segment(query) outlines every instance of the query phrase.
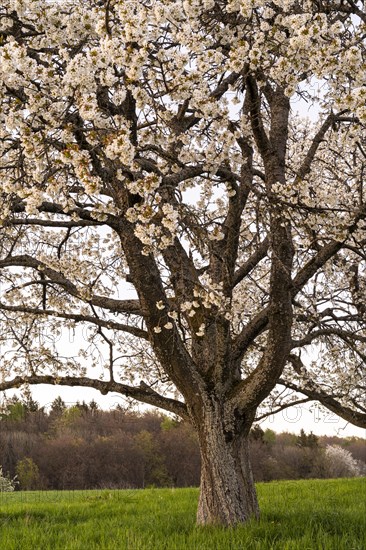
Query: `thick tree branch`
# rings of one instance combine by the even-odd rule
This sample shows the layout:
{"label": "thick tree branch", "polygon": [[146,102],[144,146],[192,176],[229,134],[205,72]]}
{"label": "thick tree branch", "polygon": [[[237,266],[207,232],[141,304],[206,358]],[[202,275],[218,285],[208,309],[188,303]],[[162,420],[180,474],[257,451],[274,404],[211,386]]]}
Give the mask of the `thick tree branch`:
{"label": "thick tree branch", "polygon": [[24,306],[11,306],[0,302],[0,310],[18,313],[25,313],[37,316],[52,317],[63,319],[71,320],[77,323],[89,323],[103,328],[125,332],[137,337],[147,340],[148,338],[147,332],[139,328],[110,320],[104,320],[92,315],[86,315],[75,313],[63,313],[55,310],[31,308]]}
{"label": "thick tree branch", "polygon": [[299,385],[280,378],[279,383],[290,389],[301,393],[314,400],[318,401],[331,411],[353,424],[362,428],[366,428],[366,413],[357,411],[341,403],[328,392],[326,392],[320,388],[312,381],[307,373],[307,369],[299,356],[292,354],[289,355],[289,360],[297,374],[306,376],[306,387],[299,386]]}
{"label": "thick tree branch", "polygon": [[22,255],[8,257],[0,261],[0,268],[13,267],[20,267],[31,268],[42,272],[48,277],[49,281],[60,286],[72,296],[80,300],[98,307],[118,313],[127,313],[142,316],[141,308],[137,300],[119,300],[107,297],[96,295],[92,295],[87,298],[83,297],[75,285],[61,273],[49,267],[44,263],[29,255],[26,254]]}
{"label": "thick tree branch", "polygon": [[306,155],[297,173],[297,177],[300,181],[303,180],[306,175],[310,173],[315,155],[327,132],[334,122],[336,117],[332,112],[327,117],[314,137]]}
{"label": "thick tree branch", "polygon": [[[272,206],[270,217],[270,231],[271,263],[268,315],[268,329],[266,346],[258,365],[248,377],[237,384],[233,390],[233,399],[239,410],[258,406],[263,399],[270,393],[285,366],[290,348],[292,321],[292,267],[294,252],[290,227],[277,208]],[[285,182],[284,168],[286,151],[289,108],[289,100],[279,89],[273,95],[271,102],[272,111],[269,150],[266,151],[264,158],[265,169],[268,179],[269,190],[275,182]]]}
{"label": "thick tree branch", "polygon": [[[38,207],[39,212],[53,214],[70,217],[75,216],[80,218],[81,222],[88,222],[92,225],[106,225],[108,224],[112,226],[115,224],[115,219],[112,215],[107,215],[107,220],[103,223],[93,218],[93,216],[91,212],[85,208],[80,206],[76,206],[70,209],[66,209],[56,203],[44,201]],[[19,214],[26,213],[26,205],[24,200],[16,199],[11,207],[12,212]],[[10,225],[12,220],[7,220]]]}
{"label": "thick tree branch", "polygon": [[104,395],[115,392],[130,398],[133,398],[141,402],[161,408],[169,412],[176,414],[186,420],[189,420],[186,405],[180,401],[162,396],[155,391],[149,386],[141,381],[139,388],[116,382],[98,380],[86,377],[80,377],[66,376],[56,377],[48,375],[32,375],[30,376],[18,376],[13,379],[0,382],[0,391],[4,391],[9,389],[18,388],[24,385],[35,385],[44,384],[74,387],[78,386],[83,387],[93,388],[99,391]]}
{"label": "thick tree branch", "polygon": [[[143,244],[135,235],[133,226],[127,222],[120,225],[119,234],[126,259],[130,269],[130,277],[138,294],[142,310],[146,313],[145,317],[150,341],[159,360],[166,372],[182,394],[188,393],[192,395],[192,387],[195,395],[199,394],[203,380],[175,325],[170,331],[165,328],[166,323],[171,323],[171,319],[168,315],[169,309],[169,301],[164,290],[159,270],[153,255],[143,255]],[[166,307],[161,310],[156,307],[159,301]]]}
{"label": "thick tree branch", "polygon": [[249,107],[251,115],[252,130],[259,150],[262,156],[265,157],[269,151],[270,145],[269,139],[266,133],[263,122],[261,108],[261,101],[256,80],[250,75],[246,75],[246,87],[250,100],[250,105]]}
{"label": "thick tree branch", "polygon": [[233,399],[239,409],[256,408],[270,392],[279,377],[286,362],[290,347],[290,339],[292,322],[291,273],[293,254],[293,247],[287,231],[282,226],[273,229],[272,238],[276,240],[273,243],[271,274],[271,282],[270,303],[267,309],[268,313],[268,329],[266,346],[258,365],[248,377],[238,383],[233,390]]}
{"label": "thick tree branch", "polygon": [[[338,241],[332,240],[321,248],[314,257],[310,260],[301,268],[293,279],[291,293],[293,299],[319,270],[325,265],[327,261],[333,257],[344,247],[346,247],[345,241]],[[236,338],[234,342],[233,355],[233,359],[237,360],[242,357],[247,349],[254,341],[256,337],[266,329],[268,321],[269,308],[267,306],[261,311],[244,327],[242,331]],[[363,205],[359,210],[349,228],[350,235],[357,227],[357,222],[365,217],[365,208]]]}
{"label": "thick tree branch", "polygon": [[[328,244],[321,248],[317,254],[310,260],[302,268],[293,279],[293,298],[297,294],[312,277],[317,273],[319,269],[323,267],[327,261],[338,253],[342,248],[346,246],[346,240],[342,241],[331,240]],[[348,235],[351,235],[357,228],[359,221],[365,218],[366,214],[366,206],[362,205],[358,210],[354,218],[348,228]]]}
{"label": "thick tree branch", "polygon": [[366,343],[366,337],[351,331],[343,330],[337,327],[331,327],[327,328],[322,328],[313,331],[303,337],[299,340],[292,340],[292,348],[300,348],[309,345],[319,338],[323,336],[336,336],[340,338],[348,344],[353,341],[354,342],[359,342]]}
{"label": "thick tree branch", "polygon": [[300,387],[295,384],[282,379],[279,379],[278,383],[292,390],[305,395],[311,400],[318,401],[329,410],[350,423],[361,428],[366,428],[366,413],[362,413],[342,404],[330,395],[320,390],[316,390]]}
{"label": "thick tree branch", "polygon": [[269,240],[267,236],[258,246],[256,250],[247,260],[242,266],[240,266],[234,274],[233,286],[237,285],[253,270],[266,255],[268,251]]}
{"label": "thick tree branch", "polygon": [[92,227],[96,226],[105,225],[101,222],[81,220],[77,221],[59,221],[49,220],[34,218],[12,218],[4,221],[3,224],[4,227],[30,225],[42,227],[65,228]]}

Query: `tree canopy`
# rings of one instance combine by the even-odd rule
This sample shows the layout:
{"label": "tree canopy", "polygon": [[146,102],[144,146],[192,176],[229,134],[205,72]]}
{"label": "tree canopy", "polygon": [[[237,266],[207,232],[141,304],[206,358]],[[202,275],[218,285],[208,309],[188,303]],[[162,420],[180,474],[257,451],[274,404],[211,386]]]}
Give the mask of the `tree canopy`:
{"label": "tree canopy", "polygon": [[[0,191],[2,199],[0,253],[1,299],[1,389],[40,383],[91,386],[105,393],[113,390],[188,418],[197,428],[202,449],[220,448],[220,436],[231,446],[248,432],[260,406],[269,397],[269,404],[278,408],[288,405],[288,389],[302,393],[304,400],[317,400],[358,427],[366,424],[365,389],[365,168],[366,157],[365,2],[353,1],[161,0],[53,1],[5,0],[0,8]],[[230,461],[214,453],[204,460],[199,522],[219,519],[205,490],[216,459],[229,463],[244,451],[230,449]],[[258,512],[254,499],[247,512],[222,501],[220,522],[232,524]],[[67,329],[73,337],[71,355],[65,342]]]}

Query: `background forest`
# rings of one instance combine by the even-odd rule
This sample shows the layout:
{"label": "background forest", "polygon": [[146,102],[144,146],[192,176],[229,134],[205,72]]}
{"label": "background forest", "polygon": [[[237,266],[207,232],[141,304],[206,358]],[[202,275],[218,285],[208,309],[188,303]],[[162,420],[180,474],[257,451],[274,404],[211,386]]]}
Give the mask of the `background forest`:
{"label": "background forest", "polygon": [[[95,401],[67,406],[60,397],[55,400],[47,411],[29,396],[20,399],[16,397],[9,399],[2,408],[0,416],[0,464],[5,474],[12,478],[17,475],[17,488],[22,490],[41,489],[57,489],[133,488],[173,486],[182,487],[199,485],[200,473],[200,455],[195,433],[189,424],[152,411],[140,414],[118,406],[110,411],[101,411]],[[354,437],[346,438],[323,436],[318,437],[302,430],[298,435],[286,432],[278,434],[269,429],[264,430],[258,424],[251,430],[250,449],[255,481],[268,481],[278,479],[294,479],[340,477],[352,477],[366,474],[366,448],[364,439]]]}

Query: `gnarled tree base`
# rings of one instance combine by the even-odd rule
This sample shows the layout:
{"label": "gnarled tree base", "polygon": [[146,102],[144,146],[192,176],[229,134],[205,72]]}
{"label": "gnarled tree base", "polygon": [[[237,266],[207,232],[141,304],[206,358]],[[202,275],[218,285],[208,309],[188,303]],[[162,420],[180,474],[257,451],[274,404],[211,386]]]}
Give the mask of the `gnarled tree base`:
{"label": "gnarled tree base", "polygon": [[202,525],[214,524],[228,526],[246,522],[250,519],[259,517],[259,510],[255,487],[249,457],[247,433],[243,434],[226,434],[220,421],[212,421],[211,426],[207,425],[199,431],[202,463],[200,494],[197,515],[197,524]]}

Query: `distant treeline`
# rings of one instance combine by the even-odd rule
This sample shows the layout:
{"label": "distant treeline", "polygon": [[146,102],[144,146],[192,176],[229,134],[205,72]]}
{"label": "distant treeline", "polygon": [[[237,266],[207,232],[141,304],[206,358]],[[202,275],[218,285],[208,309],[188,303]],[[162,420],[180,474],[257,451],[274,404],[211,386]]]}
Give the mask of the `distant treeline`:
{"label": "distant treeline", "polygon": [[[195,433],[188,424],[168,417],[156,412],[147,412],[140,414],[118,407],[110,411],[101,411],[95,401],[79,403],[68,408],[61,398],[56,398],[47,412],[29,396],[23,399],[12,398],[4,405],[0,414],[0,465],[6,475],[12,478],[17,475],[19,489],[52,489],[141,488],[151,486],[170,486],[181,487],[198,485],[200,476],[200,457]],[[345,477],[366,474],[366,457],[365,440],[358,438],[319,437],[301,431],[299,435],[284,433],[278,434],[268,429],[264,431],[257,425],[250,434],[252,462],[255,479],[261,481],[323,477]]]}

